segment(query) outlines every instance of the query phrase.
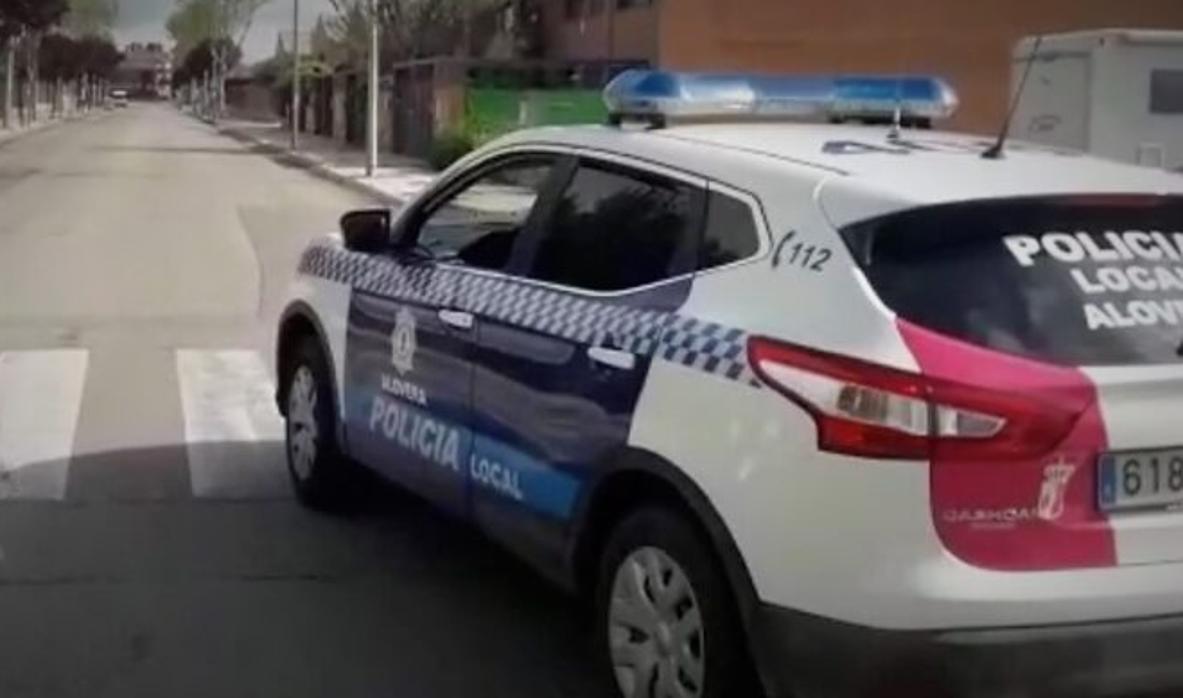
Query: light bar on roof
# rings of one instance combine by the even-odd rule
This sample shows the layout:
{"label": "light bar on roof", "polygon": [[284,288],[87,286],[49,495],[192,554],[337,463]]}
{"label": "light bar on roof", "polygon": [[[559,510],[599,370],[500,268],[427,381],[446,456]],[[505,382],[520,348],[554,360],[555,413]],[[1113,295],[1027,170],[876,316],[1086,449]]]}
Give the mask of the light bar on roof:
{"label": "light bar on roof", "polygon": [[683,118],[823,118],[839,120],[891,120],[898,112],[904,120],[949,118],[958,106],[957,96],[948,83],[938,78],[922,76],[842,76],[824,77],[675,72],[655,70],[627,70],[611,81],[604,90],[604,101],[614,121],[633,119],[656,121]]}

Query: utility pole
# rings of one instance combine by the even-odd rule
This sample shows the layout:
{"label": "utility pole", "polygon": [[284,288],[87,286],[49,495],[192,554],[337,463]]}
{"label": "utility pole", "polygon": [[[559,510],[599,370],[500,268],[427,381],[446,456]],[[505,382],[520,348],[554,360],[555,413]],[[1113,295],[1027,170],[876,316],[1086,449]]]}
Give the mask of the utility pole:
{"label": "utility pole", "polygon": [[300,96],[300,53],[299,30],[299,0],[293,0],[293,31],[292,92],[290,122],[291,120],[291,149],[295,151],[298,147]]}
{"label": "utility pole", "polygon": [[368,87],[367,149],[366,172],[367,177],[373,177],[377,168],[378,156],[379,55],[378,19],[375,0],[369,0],[370,36],[369,75]]}

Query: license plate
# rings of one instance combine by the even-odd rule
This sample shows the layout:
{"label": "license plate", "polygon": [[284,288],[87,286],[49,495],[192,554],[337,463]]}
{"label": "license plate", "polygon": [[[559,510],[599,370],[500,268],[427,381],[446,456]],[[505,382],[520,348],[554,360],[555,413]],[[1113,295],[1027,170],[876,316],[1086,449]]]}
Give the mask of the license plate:
{"label": "license plate", "polygon": [[1098,502],[1102,511],[1116,511],[1132,509],[1156,509],[1183,506],[1183,448],[1149,451],[1135,451],[1105,454],[1100,458],[1098,478]]}

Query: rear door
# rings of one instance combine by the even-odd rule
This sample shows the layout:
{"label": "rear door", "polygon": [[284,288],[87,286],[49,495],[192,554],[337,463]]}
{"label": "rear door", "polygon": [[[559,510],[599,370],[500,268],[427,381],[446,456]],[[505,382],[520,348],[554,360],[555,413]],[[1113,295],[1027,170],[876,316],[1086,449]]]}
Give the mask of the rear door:
{"label": "rear door", "polygon": [[932,507],[937,530],[951,551],[972,563],[1000,569],[1042,569],[1183,561],[1183,196],[1077,196],[969,202],[906,211],[849,227],[842,233],[876,293],[899,315],[900,329],[923,372],[939,378],[1007,391],[1022,401],[1014,419],[1025,419],[1022,411],[1070,415],[1073,421],[1056,448],[1037,458],[984,461],[937,453],[932,464]]}
{"label": "rear door", "polygon": [[705,200],[704,181],[612,161],[583,158],[556,200],[549,216],[528,242],[522,268],[493,285],[489,294],[473,299],[469,310],[477,316],[478,338],[474,351],[473,450],[470,478],[473,515],[486,532],[544,567],[554,568],[560,559],[576,502],[604,465],[625,448],[632,417],[663,324],[687,297],[695,264]]}

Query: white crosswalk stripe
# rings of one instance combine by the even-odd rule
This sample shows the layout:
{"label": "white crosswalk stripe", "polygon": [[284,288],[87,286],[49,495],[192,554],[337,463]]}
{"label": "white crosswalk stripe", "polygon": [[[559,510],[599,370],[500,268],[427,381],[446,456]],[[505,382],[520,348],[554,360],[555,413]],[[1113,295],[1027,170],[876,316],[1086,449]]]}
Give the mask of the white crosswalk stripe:
{"label": "white crosswalk stripe", "polygon": [[0,353],[0,499],[60,500],[64,497],[88,362],[88,352],[79,348],[39,351],[8,351]]}
{"label": "white crosswalk stripe", "polygon": [[274,389],[265,364],[258,352],[246,350],[178,350],[176,358],[192,492],[195,497],[229,498],[288,497],[290,492],[283,451],[284,427],[274,403]]}
{"label": "white crosswalk stripe", "polygon": [[[183,433],[171,437],[185,444],[191,493],[194,497],[220,499],[286,498],[292,496],[283,453],[284,426],[274,404],[274,388],[260,353],[249,350],[177,350],[174,357],[183,421]],[[0,351],[0,500],[62,500],[66,496],[75,444],[90,360],[86,349],[53,349],[45,350]]]}

